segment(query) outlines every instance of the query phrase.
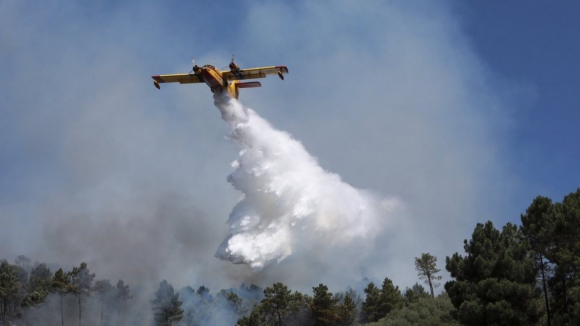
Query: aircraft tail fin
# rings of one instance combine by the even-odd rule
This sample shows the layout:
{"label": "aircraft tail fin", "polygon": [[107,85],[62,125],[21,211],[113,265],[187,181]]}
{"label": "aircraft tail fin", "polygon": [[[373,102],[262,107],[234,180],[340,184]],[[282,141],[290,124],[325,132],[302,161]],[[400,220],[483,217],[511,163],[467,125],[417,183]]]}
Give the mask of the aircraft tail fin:
{"label": "aircraft tail fin", "polygon": [[239,95],[239,89],[242,88],[248,88],[261,87],[261,83],[259,82],[240,82],[236,80],[234,80],[227,88],[228,93],[233,97],[237,99],[238,99]]}

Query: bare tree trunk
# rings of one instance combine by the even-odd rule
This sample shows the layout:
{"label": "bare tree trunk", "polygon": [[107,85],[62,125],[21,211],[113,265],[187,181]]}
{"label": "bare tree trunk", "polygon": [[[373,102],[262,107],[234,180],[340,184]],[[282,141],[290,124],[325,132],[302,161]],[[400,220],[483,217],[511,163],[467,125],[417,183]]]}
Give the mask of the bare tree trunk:
{"label": "bare tree trunk", "polygon": [[78,297],[79,309],[79,326],[81,326],[81,297],[80,293]]}
{"label": "bare tree trunk", "polygon": [[547,326],[551,326],[551,319],[549,307],[549,303],[547,291],[545,276],[545,267],[543,261],[543,257],[540,253],[540,267],[542,279],[542,283],[544,292],[545,302],[547,314]]}
{"label": "bare tree trunk", "polygon": [[61,293],[60,297],[60,301],[61,317],[61,322],[62,326],[64,326],[64,322],[63,307],[63,296]]}
{"label": "bare tree trunk", "polygon": [[277,312],[279,324],[281,326],[282,324],[281,317],[281,313],[279,312]]}
{"label": "bare tree trunk", "polygon": [[568,322],[571,322],[572,320],[570,311],[568,305],[567,295],[566,280],[566,274],[564,273],[563,275],[562,282],[564,293],[563,292],[564,298],[564,303],[566,311],[567,316],[568,318]]}

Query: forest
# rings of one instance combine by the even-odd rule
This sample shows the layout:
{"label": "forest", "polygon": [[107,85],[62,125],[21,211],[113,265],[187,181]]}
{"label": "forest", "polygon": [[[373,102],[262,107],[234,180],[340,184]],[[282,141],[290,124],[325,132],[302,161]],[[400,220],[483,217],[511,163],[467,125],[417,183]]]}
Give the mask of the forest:
{"label": "forest", "polygon": [[33,262],[21,254],[12,264],[5,259],[0,261],[0,309],[2,325],[153,325],[157,326],[184,325],[400,325],[580,325],[580,198],[580,188],[559,202],[540,196],[536,197],[521,217],[519,225],[508,223],[499,229],[490,221],[476,225],[470,238],[464,241],[464,253],[454,253],[445,258],[444,267],[451,277],[440,290],[442,276],[435,257],[426,252],[414,258],[418,281],[412,288],[401,289],[386,276],[380,285],[363,278],[356,286],[345,286],[345,290],[333,293],[322,283],[312,288],[311,294],[294,291],[280,281],[265,288],[243,284],[236,288],[222,289],[213,293],[203,285],[196,289],[189,286],[176,290],[167,280],[161,280],[154,294],[137,285],[128,286],[122,279],[112,283],[107,279],[97,279],[84,262],[67,271],[47,263]]}

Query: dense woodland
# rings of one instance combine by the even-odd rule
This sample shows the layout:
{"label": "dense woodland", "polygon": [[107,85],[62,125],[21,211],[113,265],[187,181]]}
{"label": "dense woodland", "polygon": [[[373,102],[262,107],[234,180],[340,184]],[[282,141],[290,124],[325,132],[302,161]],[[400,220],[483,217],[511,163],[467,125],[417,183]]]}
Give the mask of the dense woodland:
{"label": "dense woodland", "polygon": [[0,261],[0,309],[3,325],[241,325],[430,325],[580,325],[580,189],[556,203],[545,197],[536,197],[521,218],[521,225],[508,223],[498,230],[490,221],[476,225],[470,239],[464,241],[464,253],[455,253],[445,258],[445,268],[451,277],[440,294],[435,297],[435,289],[440,285],[441,271],[437,266],[437,258],[426,252],[414,260],[419,279],[425,286],[418,283],[403,291],[387,277],[380,284],[364,280],[356,287],[333,293],[322,283],[312,289],[312,293],[301,293],[290,289],[282,283],[275,283],[263,289],[253,285],[221,290],[213,294],[204,285],[196,289],[188,286],[177,291],[164,279],[154,293],[131,289],[121,279],[114,284],[105,279],[99,281],[84,262],[68,271],[53,268],[45,263],[32,263],[26,256],[19,256],[12,264],[5,260]]}

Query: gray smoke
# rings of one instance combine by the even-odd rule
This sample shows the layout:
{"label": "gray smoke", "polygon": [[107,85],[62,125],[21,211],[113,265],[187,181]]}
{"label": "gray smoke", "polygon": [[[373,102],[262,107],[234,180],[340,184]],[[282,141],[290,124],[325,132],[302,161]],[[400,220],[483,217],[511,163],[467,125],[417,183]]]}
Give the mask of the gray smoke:
{"label": "gray smoke", "polygon": [[[67,270],[85,260],[98,279],[122,279],[133,287],[139,284],[151,291],[165,278],[176,287],[206,285],[212,290],[254,283],[263,287],[279,281],[306,293],[322,281],[336,291],[366,276],[381,279],[387,276],[402,288],[417,282],[412,259],[427,251],[438,257],[441,270],[445,256],[457,252],[477,221],[518,217],[513,198],[517,174],[509,172],[509,116],[523,97],[516,84],[498,75],[480,58],[452,4],[431,2],[420,8],[407,2],[374,2],[364,6],[349,1],[314,4],[302,0],[296,5],[251,0],[226,30],[231,39],[206,31],[216,18],[210,15],[187,21],[188,27],[171,24],[178,9],[158,2],[111,8],[70,2],[65,8],[57,3],[7,1],[0,4],[0,47],[5,55],[0,62],[0,71],[8,77],[0,87],[1,110],[0,257],[12,261],[20,253],[42,262],[57,263]],[[158,92],[151,83],[150,74],[189,71],[189,56],[196,55],[196,62],[221,65],[229,59],[233,50],[243,67],[276,64],[288,65],[290,73],[284,82],[266,78],[263,89],[242,92],[243,101],[279,129],[288,131],[304,144],[294,141],[289,135],[272,129],[251,110],[245,110],[238,126],[222,124],[203,85],[168,85]],[[230,134],[235,144],[222,139],[230,131],[262,133],[264,124],[273,132],[248,142],[244,135]],[[259,189],[257,182],[271,183],[272,189]],[[206,12],[223,12],[217,7],[204,7]],[[256,223],[240,226],[245,217]],[[229,184],[223,179],[233,171]],[[264,239],[271,246],[258,246]],[[371,189],[381,196],[359,189]],[[227,163],[237,160],[234,169]]]}

